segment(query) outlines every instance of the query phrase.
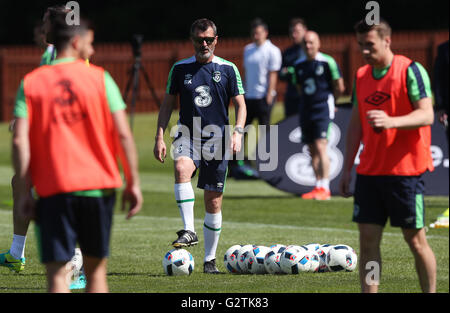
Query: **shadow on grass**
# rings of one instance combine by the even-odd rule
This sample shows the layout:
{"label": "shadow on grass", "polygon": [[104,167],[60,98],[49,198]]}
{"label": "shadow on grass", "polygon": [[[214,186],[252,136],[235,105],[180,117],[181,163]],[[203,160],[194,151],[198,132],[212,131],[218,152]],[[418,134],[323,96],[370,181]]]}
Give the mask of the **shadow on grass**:
{"label": "shadow on grass", "polygon": [[107,276],[119,276],[117,277],[124,276],[134,276],[151,277],[164,277],[167,275],[163,274],[158,274],[140,273],[135,273],[117,272],[110,272],[112,273],[107,273]]}
{"label": "shadow on grass", "polygon": [[300,196],[291,194],[285,195],[228,195],[224,194],[224,199],[234,199],[238,200],[243,199],[250,199],[248,200],[255,199],[289,199],[300,198],[298,197]]}
{"label": "shadow on grass", "polygon": [[46,287],[42,288],[38,288],[22,287],[6,287],[0,286],[0,291],[12,292],[19,291],[23,291],[34,292],[38,291],[41,292],[45,292],[47,291]]}

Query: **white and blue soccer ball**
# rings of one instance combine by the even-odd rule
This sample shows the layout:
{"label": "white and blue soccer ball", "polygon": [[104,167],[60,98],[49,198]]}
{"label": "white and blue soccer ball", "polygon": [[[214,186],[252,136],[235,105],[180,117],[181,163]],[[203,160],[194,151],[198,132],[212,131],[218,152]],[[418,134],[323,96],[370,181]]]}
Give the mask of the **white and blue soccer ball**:
{"label": "white and blue soccer ball", "polygon": [[241,247],[238,251],[238,256],[237,260],[236,267],[239,273],[243,274],[247,274],[249,273],[247,259],[248,261],[249,252],[256,246],[254,245],[249,244]]}
{"label": "white and blue soccer ball", "polygon": [[323,244],[325,245],[321,245],[320,248],[315,252],[318,254],[320,262],[318,272],[328,272],[330,271],[327,265],[327,254],[329,251],[333,246],[334,245],[329,244]]}
{"label": "white and blue soccer ball", "polygon": [[343,270],[348,271],[352,271],[356,269],[357,261],[357,256],[353,248],[347,245],[341,244],[333,246],[328,252],[326,259],[327,265],[330,271],[341,271]]}
{"label": "white and blue soccer ball", "polygon": [[265,258],[267,254],[267,253],[271,252],[271,248],[264,246],[255,246],[251,251],[250,249],[247,259],[247,266],[249,273],[254,274],[266,274],[267,272],[264,263]]}
{"label": "white and blue soccer ball", "polygon": [[281,269],[279,261],[282,253],[286,248],[286,246],[280,244],[276,244],[269,247],[270,251],[266,254],[264,262],[265,268],[266,268],[266,272],[270,274],[280,274],[284,273]]}
{"label": "white and blue soccer ball", "polygon": [[280,267],[283,272],[287,274],[297,274],[301,272],[309,272],[311,264],[310,263],[308,251],[300,247],[298,248],[294,246],[288,246],[282,253],[280,259]]}
{"label": "white and blue soccer ball", "polygon": [[170,276],[176,276],[189,275],[193,272],[194,268],[194,259],[192,255],[187,250],[183,249],[173,249],[165,254],[162,262],[165,273]]}
{"label": "white and blue soccer ball", "polygon": [[310,252],[308,251],[309,256],[310,266],[309,272],[319,272],[320,264],[320,258],[317,252],[315,251]]}
{"label": "white and blue soccer ball", "polygon": [[310,243],[308,244],[300,246],[308,251],[312,252],[317,251],[320,247],[321,245],[317,243]]}
{"label": "white and blue soccer ball", "polygon": [[228,272],[233,273],[238,273],[239,271],[237,267],[238,254],[239,250],[242,246],[243,245],[233,245],[233,246],[229,248],[226,252],[224,256],[224,265]]}

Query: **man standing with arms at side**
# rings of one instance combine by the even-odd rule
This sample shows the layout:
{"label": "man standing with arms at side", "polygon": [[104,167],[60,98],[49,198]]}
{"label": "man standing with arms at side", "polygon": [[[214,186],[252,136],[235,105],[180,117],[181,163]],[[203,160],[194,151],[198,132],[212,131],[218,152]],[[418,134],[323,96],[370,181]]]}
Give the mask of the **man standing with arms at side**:
{"label": "man standing with arms at side", "polygon": [[284,101],[285,118],[298,114],[302,99],[299,94],[296,86],[292,84],[292,80],[288,68],[293,66],[297,63],[306,60],[306,55],[303,49],[303,41],[307,28],[305,21],[301,18],[294,18],[290,21],[289,32],[290,37],[294,44],[288,48],[283,52],[281,69],[279,73],[279,80],[286,81],[287,85]]}
{"label": "man standing with arms at side", "polygon": [[[194,206],[195,196],[191,183],[191,179],[199,169],[198,188],[204,189],[205,215],[203,228],[205,253],[203,272],[210,274],[220,273],[216,266],[215,257],[222,224],[222,202],[228,163],[227,157],[240,150],[246,114],[244,91],[237,67],[232,63],[214,55],[214,51],[218,40],[216,24],[204,18],[195,21],[191,26],[190,35],[195,51],[195,55],[175,63],[169,74],[166,93],[159,113],[154,150],[154,157],[163,163],[167,151],[163,136],[173,110],[177,103],[177,98],[179,94],[180,108],[177,135],[173,143],[174,153],[175,184],[174,188],[175,198],[178,205],[184,228],[177,232],[178,237],[172,244],[176,249],[198,244],[198,239],[194,226]],[[236,125],[229,144],[225,142],[225,132],[229,123],[228,110],[230,99],[236,108]],[[214,145],[208,145],[212,141]]]}
{"label": "man standing with arms at side", "polygon": [[[82,251],[87,282],[86,292],[108,292],[106,272],[115,195],[115,189],[121,186],[122,182],[116,160],[119,156],[124,169],[127,184],[122,196],[122,210],[129,201],[130,206],[127,218],[134,216],[141,209],[142,201],[137,166],[137,152],[126,117],[125,108],[120,92],[109,74],[99,67],[86,65],[85,61],[93,52],[92,43],[95,35],[85,20],[81,20],[79,25],[67,25],[64,16],[57,16],[52,22],[49,35],[58,52],[58,58],[48,66],[43,66],[26,75],[20,86],[14,112],[16,119],[13,137],[13,160],[17,183],[18,212],[27,219],[35,218],[42,261],[46,267],[49,292],[69,292],[70,269],[66,264],[72,257],[77,241]],[[30,191],[32,185],[40,197],[35,208]]]}
{"label": "man standing with arms at side", "polygon": [[368,64],[357,70],[353,94],[353,108],[347,133],[344,165],[340,185],[340,194],[345,197],[350,197],[351,170],[361,142],[364,146],[360,156],[355,187],[353,221],[358,223],[360,238],[360,249],[359,272],[362,292],[378,292],[379,281],[367,279],[372,268],[367,268],[368,262],[375,262],[381,272],[381,258],[380,245],[384,226],[389,218],[392,226],[401,228],[404,238],[413,254],[422,292],[436,292],[436,262],[434,254],[426,239],[424,215],[424,183],[421,175],[427,170],[432,171],[433,166],[430,148],[431,142],[431,125],[434,119],[429,78],[424,68],[419,64],[402,55],[394,55],[391,49],[391,29],[388,23],[382,20],[376,25],[367,25],[363,19],[355,27],[357,41],[364,58]]}
{"label": "man standing with arms at side", "polygon": [[313,31],[308,31],[304,37],[304,47],[307,59],[296,64],[293,70],[293,84],[297,85],[299,93],[302,99],[302,106],[300,112],[300,123],[302,134],[302,142],[308,145],[311,157],[311,164],[313,168],[316,180],[315,188],[311,191],[302,195],[302,199],[329,200],[331,196],[329,175],[330,161],[328,153],[328,135],[330,124],[334,118],[335,108],[335,100],[343,93],[345,88],[341,72],[335,60],[330,56],[318,51],[320,48],[320,42],[319,35]]}
{"label": "man standing with arms at side", "polygon": [[270,126],[270,118],[273,105],[276,99],[276,89],[278,77],[278,72],[281,67],[281,52],[268,38],[268,25],[261,20],[257,19],[252,22],[251,29],[251,34],[253,42],[244,47],[244,56],[243,54],[245,73],[245,90],[246,92],[245,99],[247,107],[247,116],[245,125],[251,124],[256,117],[260,125]]}

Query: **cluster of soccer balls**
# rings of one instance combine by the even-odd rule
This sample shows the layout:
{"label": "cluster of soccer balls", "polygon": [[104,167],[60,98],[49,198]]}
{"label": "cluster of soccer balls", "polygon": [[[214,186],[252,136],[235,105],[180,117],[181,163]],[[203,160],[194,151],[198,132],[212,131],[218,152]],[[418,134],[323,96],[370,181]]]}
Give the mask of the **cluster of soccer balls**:
{"label": "cluster of soccer balls", "polygon": [[253,245],[234,245],[227,250],[224,256],[224,264],[228,272],[235,274],[297,274],[301,272],[311,272],[352,271],[356,268],[357,262],[357,256],[353,248],[347,245],[342,244],[336,245],[325,244],[323,245],[313,243],[305,245],[291,245],[287,246],[279,244],[273,245],[269,247]]}
{"label": "cluster of soccer balls", "polygon": [[[311,243],[306,245],[289,245],[287,246],[279,244],[273,245],[269,247],[253,245],[234,245],[227,250],[224,256],[224,265],[228,272],[235,274],[297,274],[301,272],[320,272],[351,271],[355,270],[357,263],[357,256],[353,248],[347,245],[341,244],[336,245]],[[194,259],[190,252],[184,249],[173,249],[166,253],[163,259],[163,267],[166,274],[170,276],[190,275],[194,270]]]}

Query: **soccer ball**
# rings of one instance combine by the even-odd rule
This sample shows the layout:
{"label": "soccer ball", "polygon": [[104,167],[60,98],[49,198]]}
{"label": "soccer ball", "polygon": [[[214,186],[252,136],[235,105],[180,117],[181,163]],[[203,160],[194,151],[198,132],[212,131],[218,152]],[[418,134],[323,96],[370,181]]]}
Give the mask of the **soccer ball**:
{"label": "soccer ball", "polygon": [[316,251],[312,251],[314,252],[309,253],[310,267],[309,271],[312,272],[319,272],[320,264],[320,258]]}
{"label": "soccer ball", "polygon": [[237,273],[239,272],[236,266],[237,262],[238,253],[239,249],[243,246],[239,245],[233,245],[233,246],[229,248],[226,252],[224,256],[224,265],[227,270],[231,273]]}
{"label": "soccer ball", "polygon": [[300,250],[305,249],[298,245],[288,245],[286,248],[286,249],[290,248],[294,248],[298,250]]}
{"label": "soccer ball", "polygon": [[72,271],[74,277],[78,277],[82,268],[83,264],[83,257],[80,248],[75,248],[75,253],[70,262],[69,263],[70,268]]}
{"label": "soccer ball", "polygon": [[328,251],[334,246],[329,244],[323,244],[325,245],[321,245],[320,248],[315,252],[318,254],[320,262],[318,272],[329,272],[329,269],[326,262],[327,256]]}
{"label": "soccer ball", "polygon": [[281,255],[280,260],[280,267],[283,272],[289,274],[297,274],[300,272],[305,272],[309,271],[311,265],[309,259],[308,251],[300,247],[300,249],[293,246],[288,246]]}
{"label": "soccer ball", "polygon": [[274,244],[276,245],[272,245],[269,247],[273,252],[278,253],[282,253],[286,248],[286,246],[281,244]]}
{"label": "soccer ball", "polygon": [[248,271],[252,274],[266,274],[267,272],[265,268],[264,262],[266,254],[272,251],[271,250],[271,249],[265,246],[256,246],[249,252],[247,260],[247,265]]}
{"label": "soccer ball", "polygon": [[265,257],[264,263],[267,273],[272,274],[280,274],[284,273],[281,269],[279,261],[282,253],[286,248],[286,246],[277,244],[278,245],[272,245],[270,248],[271,251],[268,252]]}
{"label": "soccer ball", "polygon": [[311,243],[306,245],[300,246],[306,250],[310,251],[311,252],[317,251],[320,247],[321,245],[317,243]]}
{"label": "soccer ball", "polygon": [[241,247],[238,251],[238,255],[237,259],[236,268],[237,268],[239,273],[244,274],[249,273],[247,260],[249,252],[256,246],[248,244]]}
{"label": "soccer ball", "polygon": [[357,260],[357,256],[353,249],[349,246],[340,244],[334,246],[328,251],[326,259],[327,265],[330,271],[340,271],[344,270],[348,271],[352,271],[356,268]]}
{"label": "soccer ball", "polygon": [[191,254],[187,250],[183,249],[173,249],[165,254],[162,262],[165,273],[170,276],[174,276],[189,275],[193,272],[194,268],[194,260]]}

